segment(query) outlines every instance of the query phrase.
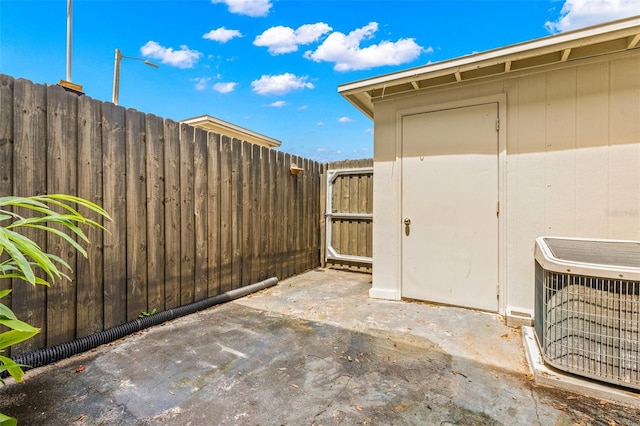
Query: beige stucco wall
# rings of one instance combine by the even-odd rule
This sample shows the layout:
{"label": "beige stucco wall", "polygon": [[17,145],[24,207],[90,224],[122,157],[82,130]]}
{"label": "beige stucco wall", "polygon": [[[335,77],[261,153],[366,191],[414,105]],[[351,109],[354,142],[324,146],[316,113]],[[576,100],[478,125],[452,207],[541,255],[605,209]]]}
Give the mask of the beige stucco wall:
{"label": "beige stucco wall", "polygon": [[501,313],[513,311],[534,313],[534,265],[533,250],[536,237],[544,235],[640,240],[640,50],[551,67],[536,73],[523,74],[398,97],[379,100],[375,103],[374,180],[374,260],[372,297],[401,298],[400,256],[402,231],[400,166],[400,139],[397,122],[403,111],[426,109],[489,97],[503,96],[501,130],[506,141],[500,160],[501,174],[501,241]]}

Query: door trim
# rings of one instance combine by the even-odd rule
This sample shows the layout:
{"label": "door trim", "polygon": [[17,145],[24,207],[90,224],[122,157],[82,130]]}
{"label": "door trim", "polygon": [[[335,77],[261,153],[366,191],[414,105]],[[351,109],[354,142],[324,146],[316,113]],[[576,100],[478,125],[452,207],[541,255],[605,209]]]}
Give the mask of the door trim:
{"label": "door trim", "polygon": [[[396,138],[396,163],[400,177],[397,181],[397,192],[402,195],[402,149],[403,145],[402,134],[402,127],[403,117],[412,115],[492,103],[496,103],[498,107],[498,117],[500,125],[498,133],[498,200],[500,207],[500,213],[498,219],[498,281],[497,285],[498,301],[498,314],[505,315],[508,289],[506,285],[507,270],[506,259],[506,217],[508,210],[506,199],[506,170],[507,148],[507,97],[505,93],[472,98],[411,108],[401,109],[396,112],[395,126]],[[402,261],[403,257],[402,253],[403,239],[398,237],[397,244],[397,273],[400,278],[398,289],[402,298]],[[402,200],[396,205],[398,218],[402,218]],[[398,232],[402,232],[402,224],[398,223]]]}

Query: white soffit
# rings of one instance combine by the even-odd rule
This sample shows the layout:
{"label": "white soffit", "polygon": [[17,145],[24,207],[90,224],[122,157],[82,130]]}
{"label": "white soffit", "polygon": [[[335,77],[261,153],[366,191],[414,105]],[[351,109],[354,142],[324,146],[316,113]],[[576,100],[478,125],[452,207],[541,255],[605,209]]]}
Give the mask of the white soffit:
{"label": "white soffit", "polygon": [[634,17],[550,36],[493,50],[465,56],[355,82],[338,86],[339,93],[366,115],[373,119],[374,115],[373,104],[374,100],[388,96],[494,76],[538,67],[640,48],[640,15]]}

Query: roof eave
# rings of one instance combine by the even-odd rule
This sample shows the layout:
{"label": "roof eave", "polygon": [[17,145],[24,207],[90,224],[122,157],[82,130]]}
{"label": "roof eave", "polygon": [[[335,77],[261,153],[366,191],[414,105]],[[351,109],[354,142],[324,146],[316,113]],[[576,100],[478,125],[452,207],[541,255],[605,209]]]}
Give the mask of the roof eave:
{"label": "roof eave", "polygon": [[[603,45],[602,50],[592,53],[599,55],[637,48],[640,44],[640,15],[630,18],[550,36],[497,49],[456,58],[432,64],[341,85],[338,88],[339,93],[366,115],[373,119],[374,115],[373,101],[377,98],[385,97],[385,93],[390,94],[409,92],[417,90],[502,74],[506,74],[514,70],[511,64],[528,64],[517,69],[533,68],[537,66],[570,61],[572,53],[578,52],[578,59],[582,59],[590,46]],[[619,40],[620,43],[610,45],[606,43]],[[536,64],[536,58],[543,61]]]}
{"label": "roof eave", "polygon": [[223,128],[226,128],[235,132],[242,133],[249,135],[258,140],[270,148],[276,148],[281,146],[282,142],[278,140],[259,133],[225,121],[215,117],[214,117],[207,114],[182,120],[180,122],[191,125],[206,122],[214,124]]}

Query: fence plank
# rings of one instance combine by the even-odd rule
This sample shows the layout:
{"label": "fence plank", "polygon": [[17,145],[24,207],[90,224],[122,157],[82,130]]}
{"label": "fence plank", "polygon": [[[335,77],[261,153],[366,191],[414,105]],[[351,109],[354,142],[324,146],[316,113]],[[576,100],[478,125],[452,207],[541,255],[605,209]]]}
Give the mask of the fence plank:
{"label": "fence plank", "polygon": [[181,304],[184,305],[194,301],[195,261],[194,210],[194,196],[193,187],[194,177],[193,173],[194,159],[194,128],[184,124],[180,124],[180,175],[181,197],[181,269],[180,276]]}
{"label": "fence plank", "polygon": [[207,203],[208,199],[207,174],[207,132],[202,129],[195,129],[194,138],[194,223],[195,258],[194,265],[195,270],[194,297],[195,300],[201,300],[207,298],[208,282],[208,253],[207,236],[208,214]]}
{"label": "fence plank", "polygon": [[[335,199],[335,203],[332,205],[336,211],[345,211],[343,206],[344,200],[342,195],[345,190],[345,176],[338,176],[334,182]],[[339,253],[346,253],[344,245],[343,228],[343,220],[341,219],[336,220],[334,225],[335,233],[333,237],[333,241],[334,247]]]}
{"label": "fence plank", "polygon": [[[355,213],[359,213],[359,195],[358,193],[360,177],[351,175],[348,179],[349,185],[349,212]],[[349,253],[358,253],[358,244],[360,221],[350,220],[347,222],[349,227],[348,235]]]}
{"label": "fence plank", "polygon": [[[293,258],[293,269],[292,274],[298,273],[298,268],[302,260],[302,250],[304,238],[304,224],[300,221],[305,201],[304,196],[304,182],[305,176],[303,172],[297,175],[292,175],[292,182],[294,187],[292,193],[293,200],[292,201],[294,225],[295,232],[293,236],[294,257]],[[292,161],[299,167],[304,168],[304,164],[301,158],[296,156]]]}
{"label": "fence plank", "polygon": [[[13,153],[14,147],[13,132],[14,128],[13,109],[14,92],[13,94],[14,79],[4,74],[0,74],[0,197],[5,196],[13,195]],[[4,280],[0,285],[5,285]],[[8,298],[2,300],[6,302]]]}
{"label": "fence plank", "polygon": [[[359,177],[357,190],[358,196],[358,213],[372,213],[367,211],[367,204],[371,194],[368,194],[368,181],[369,175],[362,175]],[[362,256],[367,256],[367,243],[368,229],[371,221],[359,221],[358,226],[358,230],[357,255]],[[360,163],[359,167],[366,167],[366,163],[363,159]]]}
{"label": "fence plank", "polygon": [[277,248],[278,247],[277,236],[279,234],[278,221],[279,212],[278,207],[279,192],[278,171],[279,169],[277,164],[278,158],[278,151],[269,150],[269,169],[268,178],[269,188],[272,193],[268,198],[267,202],[269,207],[268,214],[268,249],[269,257],[268,264],[270,277],[275,276],[282,280],[281,270],[281,266],[278,261]]}
{"label": "fence plank", "polygon": [[180,285],[181,263],[181,205],[182,201],[180,179],[180,141],[179,124],[171,120],[164,120],[164,159],[165,179],[164,183],[165,191],[165,200],[164,204],[165,212],[165,302],[165,310],[180,306],[181,302]]}
{"label": "fence plank", "polygon": [[[14,144],[13,133],[14,129],[13,108],[14,95],[13,91],[14,87],[14,78],[0,73],[0,197],[13,195],[13,166]],[[4,279],[0,281],[0,290],[11,289],[11,279]],[[1,302],[11,308],[11,293],[3,298]],[[9,347],[4,354],[6,356],[11,356]]]}
{"label": "fence plank", "polygon": [[[14,94],[15,98],[14,109],[14,144],[13,169],[14,195],[19,196],[41,195],[46,193],[46,118],[46,86],[37,85],[25,80],[20,79],[14,81]],[[12,309],[18,318],[42,329],[40,333],[28,341],[12,347],[12,355],[16,355],[45,347],[47,334],[45,289],[41,286],[31,286],[19,280],[12,280]],[[38,244],[43,250],[47,249],[45,236],[32,229],[25,229],[23,234]]]}
{"label": "fence plank", "polygon": [[[293,202],[295,223],[296,234],[294,235],[296,252],[294,258],[294,275],[300,272],[306,267],[303,254],[306,235],[306,221],[302,221],[306,202],[306,193],[305,189],[307,177],[304,172],[294,176],[295,186],[295,190],[293,194],[294,198]],[[305,164],[303,159],[297,156],[295,163],[299,167],[304,168]]]}
{"label": "fence plank", "polygon": [[253,185],[252,180],[252,151],[250,142],[242,141],[242,153],[241,157],[242,179],[241,187],[242,203],[240,204],[241,210],[241,244],[242,248],[241,261],[241,286],[243,287],[250,284],[251,275],[251,271],[253,260],[251,252],[251,222],[252,210],[250,189]]}
{"label": "fence plank", "polygon": [[166,182],[164,170],[165,160],[164,156],[165,144],[163,119],[153,115],[147,115],[145,122],[146,146],[146,169],[147,221],[146,225],[147,243],[147,292],[146,311],[151,312],[155,309],[159,311],[165,310],[165,202],[165,190],[164,183]]}
{"label": "fence plank", "polygon": [[[98,228],[88,228],[85,233],[90,242],[86,247],[87,258],[78,255],[76,271],[77,305],[77,324],[76,337],[83,337],[102,330],[104,326],[103,317],[103,232]],[[83,96],[78,98],[78,159],[77,182],[77,195],[101,206],[104,204],[103,197],[102,174],[102,154],[103,156],[101,121],[101,104]],[[104,225],[102,218],[94,218],[100,223]]]}
{"label": "fence plank", "polygon": [[232,148],[231,139],[223,135],[221,147],[221,199],[220,203],[221,211],[221,215],[220,219],[221,223],[220,229],[221,257],[220,282],[220,292],[222,293],[232,289],[232,189],[232,157],[231,152]]}
{"label": "fence plank", "polygon": [[[77,96],[70,96],[62,87],[53,85],[47,87],[47,193],[52,194],[77,194],[76,182],[77,164]],[[61,257],[73,269],[67,272],[69,279],[63,278],[47,289],[47,346],[51,346],[75,339],[77,298],[75,277],[76,265],[76,250],[59,235],[47,234],[47,251]],[[64,232],[70,235],[70,231],[59,228]],[[64,211],[59,208],[55,208],[60,214]]]}
{"label": "fence plank", "polygon": [[243,172],[241,159],[242,155],[242,142],[233,138],[231,151],[232,163],[231,198],[231,233],[232,241],[231,245],[232,249],[231,263],[232,267],[231,288],[234,289],[241,287],[242,273],[242,202],[243,204],[242,196]]}
{"label": "fence plank", "polygon": [[291,270],[292,247],[293,235],[292,230],[293,226],[292,222],[293,218],[292,212],[291,193],[292,189],[291,180],[291,176],[289,169],[291,162],[291,154],[285,153],[279,168],[282,170],[282,189],[280,194],[283,201],[282,209],[283,225],[281,232],[283,232],[282,247],[283,279],[292,275]]}
{"label": "fence plank", "polygon": [[126,310],[127,266],[126,240],[127,220],[126,210],[125,159],[126,155],[125,132],[125,109],[109,103],[102,104],[103,176],[104,206],[114,220],[108,228],[111,232],[104,234],[104,327],[108,328],[126,322],[127,316]]}
{"label": "fence plank", "polygon": [[249,220],[250,248],[250,254],[252,261],[250,267],[250,276],[248,280],[250,284],[259,282],[261,273],[261,256],[262,228],[260,194],[261,167],[262,163],[260,145],[250,145],[252,153],[252,159],[250,167],[251,179],[249,191],[251,195],[251,199],[249,203],[251,210],[251,216]]}
{"label": "fence plank", "polygon": [[319,186],[320,190],[319,204],[320,226],[320,240],[319,244],[320,250],[320,266],[325,268],[326,264],[326,214],[327,212],[326,207],[327,186],[326,182],[327,180],[326,165],[321,167]]}
{"label": "fence plank", "polygon": [[306,245],[304,254],[305,270],[315,267],[312,257],[313,248],[312,247],[314,235],[313,235],[317,225],[314,221],[315,215],[317,208],[316,202],[318,198],[319,193],[314,191],[316,188],[313,173],[314,162],[306,159],[305,160],[306,167],[305,172],[307,175],[306,197],[307,203],[304,220],[307,227]]}
{"label": "fence plank", "polygon": [[279,280],[283,280],[282,243],[284,218],[283,220],[282,197],[282,170],[281,165],[284,154],[279,151],[271,151],[270,164],[273,182],[273,188],[275,195],[272,201],[273,205],[271,213],[271,221],[272,225],[270,239],[270,255],[271,263],[274,267],[275,275]]}
{"label": "fence plank", "polygon": [[322,191],[321,183],[324,181],[320,176],[322,168],[318,162],[313,161],[314,167],[313,177],[315,181],[314,194],[320,194],[320,196],[315,198],[315,203],[314,201],[315,208],[311,213],[315,223],[315,228],[313,244],[314,251],[313,258],[314,258],[313,267],[320,266],[324,266],[324,253],[321,249],[324,239],[324,235],[320,233],[324,231],[325,218],[324,217],[324,209],[325,195]]}
{"label": "fence plank", "polygon": [[260,237],[259,246],[259,269],[258,282],[270,277],[269,272],[269,217],[268,213],[269,205],[269,201],[273,195],[273,189],[269,182],[269,148],[265,147],[260,147],[260,163],[259,182],[256,188],[259,206]]}
{"label": "fence plank", "polygon": [[221,187],[220,142],[220,135],[213,132],[209,132],[207,149],[208,155],[207,173],[208,181],[208,199],[207,203],[208,213],[207,241],[209,258],[208,291],[208,296],[211,297],[220,294],[221,248]]}
{"label": "fence plank", "polygon": [[127,319],[131,320],[136,318],[143,312],[147,311],[147,266],[146,211],[146,157],[145,120],[144,114],[129,108],[126,112],[126,128],[125,132],[126,142],[126,158],[125,165],[126,169],[127,225],[126,245],[127,249]]}

